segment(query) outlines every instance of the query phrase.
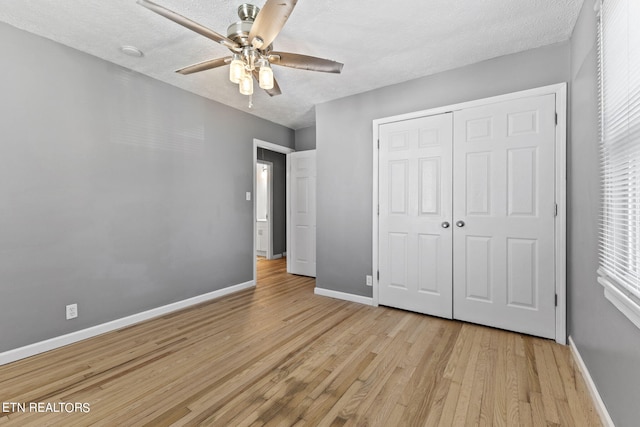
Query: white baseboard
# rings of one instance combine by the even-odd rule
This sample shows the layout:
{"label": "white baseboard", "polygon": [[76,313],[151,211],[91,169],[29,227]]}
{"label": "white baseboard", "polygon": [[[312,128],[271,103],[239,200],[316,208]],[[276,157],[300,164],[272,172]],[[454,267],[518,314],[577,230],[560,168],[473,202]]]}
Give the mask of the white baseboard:
{"label": "white baseboard", "polygon": [[0,366],[77,342],[86,339],[109,332],[160,316],[233,293],[255,286],[254,280],[232,286],[149,310],[71,333],[0,353]]}
{"label": "white baseboard", "polygon": [[615,427],[613,422],[599,393],[591,376],[571,336],[569,336],[568,341],[574,359],[577,364],[584,379],[602,423],[606,427]]}
{"label": "white baseboard", "polygon": [[373,300],[371,297],[367,297],[336,291],[315,287],[314,292],[317,295],[339,299],[358,303],[373,306]]}
{"label": "white baseboard", "polygon": [[272,259],[274,260],[283,258],[283,255],[281,254],[276,254],[274,255],[273,255]]}

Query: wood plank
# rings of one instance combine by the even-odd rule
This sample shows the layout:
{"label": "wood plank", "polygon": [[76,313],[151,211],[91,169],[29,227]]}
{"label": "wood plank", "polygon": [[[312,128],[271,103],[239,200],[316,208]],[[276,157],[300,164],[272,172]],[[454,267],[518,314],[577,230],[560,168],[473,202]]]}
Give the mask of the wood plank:
{"label": "wood plank", "polygon": [[507,340],[506,340],[506,332],[499,331],[496,336],[497,343],[497,356],[495,376],[495,396],[493,400],[494,405],[493,412],[493,420],[492,425],[497,426],[507,426],[506,402],[507,398],[506,384],[507,378],[506,349]]}
{"label": "wood plank", "polygon": [[541,394],[545,419],[548,423],[559,424],[560,422],[560,418],[556,404],[556,397],[554,393],[551,376],[549,370],[550,367],[546,366],[547,361],[545,360],[543,344],[537,340],[534,344],[534,349],[536,360],[536,365],[539,376],[541,390]]}
{"label": "wood plank", "polygon": [[513,426],[520,424],[519,395],[517,360],[516,335],[514,334],[508,334],[506,346],[506,385],[505,389],[506,395],[506,425]]}
{"label": "wood plank", "polygon": [[471,393],[477,367],[477,362],[480,350],[481,333],[476,333],[470,351],[469,359],[468,360],[461,383],[460,394],[459,394],[452,425],[465,425],[467,421],[467,415],[470,403],[472,398]]}
{"label": "wood plank", "polygon": [[[494,392],[492,385],[494,380],[488,375],[495,365],[492,360],[490,347],[491,335],[488,330],[484,328],[478,331],[478,335],[481,337],[479,342],[477,364],[474,370],[474,377],[471,386],[470,398],[465,420],[466,425],[476,425],[480,424],[482,402],[493,402]],[[483,412],[482,416],[486,419],[487,414]],[[488,415],[492,413],[492,406],[491,411]],[[487,394],[483,393],[487,390]]]}
{"label": "wood plank", "polygon": [[496,397],[495,383],[498,353],[499,347],[499,336],[490,332],[489,328],[484,332],[488,335],[489,347],[483,349],[487,354],[487,361],[485,367],[485,372],[483,380],[483,388],[478,392],[481,396],[480,417],[480,421],[479,425],[484,426],[491,426],[493,422],[494,401]]}

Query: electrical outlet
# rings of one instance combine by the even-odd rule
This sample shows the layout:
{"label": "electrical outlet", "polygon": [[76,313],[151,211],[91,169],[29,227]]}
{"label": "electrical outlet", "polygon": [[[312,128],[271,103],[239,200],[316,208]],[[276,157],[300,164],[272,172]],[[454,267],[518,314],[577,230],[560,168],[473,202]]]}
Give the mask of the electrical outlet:
{"label": "electrical outlet", "polygon": [[367,275],[366,278],[366,285],[368,286],[372,286],[373,284],[373,279],[371,275]]}
{"label": "electrical outlet", "polygon": [[66,306],[66,318],[67,320],[77,318],[78,316],[78,305],[76,304],[71,304]]}

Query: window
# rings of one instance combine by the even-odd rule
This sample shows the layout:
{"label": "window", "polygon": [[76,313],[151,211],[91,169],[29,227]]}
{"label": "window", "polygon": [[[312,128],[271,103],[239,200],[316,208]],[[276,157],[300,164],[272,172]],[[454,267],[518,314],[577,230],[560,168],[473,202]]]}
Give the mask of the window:
{"label": "window", "polygon": [[599,55],[598,73],[600,88],[600,131],[602,178],[602,212],[601,216],[599,281],[605,288],[605,296],[640,328],[640,24],[640,0],[603,0],[601,4],[598,38]]}

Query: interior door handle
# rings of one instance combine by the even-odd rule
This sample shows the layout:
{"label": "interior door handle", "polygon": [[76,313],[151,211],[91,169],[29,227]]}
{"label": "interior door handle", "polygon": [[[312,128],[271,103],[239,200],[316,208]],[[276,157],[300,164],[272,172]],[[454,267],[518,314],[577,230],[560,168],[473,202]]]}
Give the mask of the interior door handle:
{"label": "interior door handle", "polygon": [[444,222],[441,224],[442,228],[446,228],[445,229],[450,227],[450,223],[445,221],[446,222]]}
{"label": "interior door handle", "polygon": [[461,220],[460,220],[456,222],[456,226],[461,228],[465,226],[465,222]]}

